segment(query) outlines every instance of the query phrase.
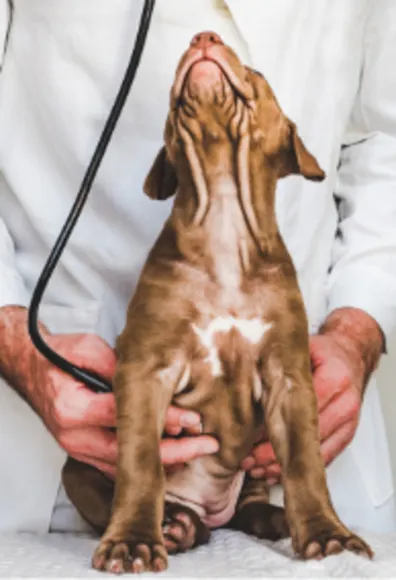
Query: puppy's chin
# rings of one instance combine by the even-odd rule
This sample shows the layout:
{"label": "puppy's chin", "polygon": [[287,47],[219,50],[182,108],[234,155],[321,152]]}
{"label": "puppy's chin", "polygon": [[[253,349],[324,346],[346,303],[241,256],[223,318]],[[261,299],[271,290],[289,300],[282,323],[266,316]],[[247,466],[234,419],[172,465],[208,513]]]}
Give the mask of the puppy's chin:
{"label": "puppy's chin", "polygon": [[192,68],[187,79],[187,87],[189,95],[193,98],[195,97],[200,101],[213,101],[216,94],[221,92],[224,75],[220,67],[215,63],[208,60],[197,62]]}
{"label": "puppy's chin", "polygon": [[210,60],[204,60],[200,61],[193,65],[189,74],[189,83],[197,83],[203,86],[210,86],[219,82],[223,75],[222,71],[218,64]]}

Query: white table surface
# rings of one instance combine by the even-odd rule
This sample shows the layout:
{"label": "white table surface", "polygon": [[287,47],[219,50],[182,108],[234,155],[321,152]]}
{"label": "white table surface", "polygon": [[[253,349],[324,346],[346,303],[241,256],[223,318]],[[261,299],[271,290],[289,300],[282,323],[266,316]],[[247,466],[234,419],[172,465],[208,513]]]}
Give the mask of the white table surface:
{"label": "white table surface", "polygon": [[[302,562],[293,557],[290,540],[273,543],[258,540],[237,532],[225,531],[218,531],[213,534],[209,544],[188,553],[170,558],[169,570],[159,576],[176,578],[251,577],[271,578],[294,577],[303,578],[350,577],[365,578],[369,577],[396,578],[396,536],[383,536],[371,534],[362,534],[377,554],[372,562],[347,552],[318,561]],[[113,577],[93,571],[90,566],[91,555],[97,544],[97,539],[85,536],[51,534],[46,536],[22,534],[18,535],[0,535],[0,578],[23,577],[56,578]],[[142,577],[159,577],[153,574],[146,574]]]}

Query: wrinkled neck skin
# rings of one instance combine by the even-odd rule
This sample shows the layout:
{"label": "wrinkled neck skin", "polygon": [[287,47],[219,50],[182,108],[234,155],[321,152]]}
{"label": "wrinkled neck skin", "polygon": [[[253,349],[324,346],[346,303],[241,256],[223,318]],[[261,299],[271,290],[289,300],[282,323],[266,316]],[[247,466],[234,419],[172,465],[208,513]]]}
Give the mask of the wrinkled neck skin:
{"label": "wrinkled neck skin", "polygon": [[[212,106],[195,99],[193,111],[186,106],[179,111],[177,122],[183,149],[176,162],[179,184],[179,189],[175,203],[173,215],[183,253],[190,252],[190,258],[195,248],[199,248],[200,255],[205,252],[212,276],[220,283],[229,286],[237,286],[243,276],[249,273],[257,262],[257,256],[269,256],[275,249],[278,237],[274,206],[276,182],[275,170],[265,163],[262,153],[252,137],[251,117],[254,113],[229,87],[226,100],[220,103],[217,92],[212,97],[214,102]],[[224,106],[233,111],[227,124],[219,118]],[[205,93],[205,100],[209,99],[209,95]]]}

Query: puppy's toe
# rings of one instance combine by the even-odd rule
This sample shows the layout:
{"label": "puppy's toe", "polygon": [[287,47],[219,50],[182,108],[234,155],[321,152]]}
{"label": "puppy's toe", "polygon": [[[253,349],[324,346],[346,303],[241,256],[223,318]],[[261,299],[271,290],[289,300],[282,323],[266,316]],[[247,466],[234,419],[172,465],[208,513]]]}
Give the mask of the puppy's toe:
{"label": "puppy's toe", "polygon": [[318,542],[314,541],[309,543],[306,547],[303,555],[305,559],[321,559],[323,556],[322,549],[321,545]]}
{"label": "puppy's toe", "polygon": [[165,519],[163,525],[163,532],[165,544],[168,553],[173,554],[183,552],[205,543],[209,540],[210,533],[206,526],[201,521],[198,515],[192,510],[184,506],[176,504],[167,503],[165,509]]}
{"label": "puppy's toe", "polygon": [[340,541],[336,539],[333,539],[328,541],[325,550],[325,556],[334,555],[339,553],[343,551],[343,547]]}
{"label": "puppy's toe", "polygon": [[347,550],[371,559],[373,556],[373,551],[362,539],[345,529],[334,526],[332,530],[330,525],[328,529],[315,534],[306,542],[301,554],[304,559],[321,559],[325,557],[338,554],[343,551]]}
{"label": "puppy's toe", "polygon": [[374,556],[374,552],[366,542],[356,535],[353,535],[345,541],[345,547],[346,549],[360,555],[367,557],[368,559],[372,559]]}
{"label": "puppy's toe", "polygon": [[239,509],[227,527],[242,531],[247,534],[255,536],[261,539],[267,539],[274,541],[290,536],[290,534],[286,519],[284,509],[267,503],[258,502],[251,502]]}
{"label": "puppy's toe", "polygon": [[158,543],[148,544],[137,541],[126,541],[122,542],[102,541],[95,553],[92,560],[92,565],[96,570],[105,571],[115,574],[130,573],[141,573],[145,571],[152,571],[159,572],[167,569],[167,555],[165,547]]}

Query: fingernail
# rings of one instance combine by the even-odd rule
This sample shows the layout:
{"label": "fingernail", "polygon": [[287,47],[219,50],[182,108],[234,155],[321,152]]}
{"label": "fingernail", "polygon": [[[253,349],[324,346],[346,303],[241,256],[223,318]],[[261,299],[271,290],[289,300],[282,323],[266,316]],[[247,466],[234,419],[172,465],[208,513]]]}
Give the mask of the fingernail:
{"label": "fingernail", "polygon": [[277,484],[278,482],[279,481],[275,478],[269,478],[267,481],[267,482],[269,486],[273,486]]}
{"label": "fingernail", "polygon": [[277,464],[273,464],[267,468],[266,469],[266,474],[268,478],[275,477],[279,477],[280,473],[279,466],[275,465]]}
{"label": "fingernail", "polygon": [[199,417],[191,413],[185,413],[187,414],[183,414],[180,418],[180,425],[184,427],[188,427],[197,426],[202,428],[202,425]]}
{"label": "fingernail", "polygon": [[207,454],[213,454],[219,451],[219,443],[216,441],[210,441],[212,442],[207,442],[204,446],[204,453]]}
{"label": "fingernail", "polygon": [[254,458],[249,456],[242,462],[241,466],[243,470],[248,471],[252,469],[255,465],[256,463]]}
{"label": "fingernail", "polygon": [[266,474],[266,470],[260,467],[258,468],[256,468],[251,471],[250,474],[253,478],[258,479],[264,478]]}
{"label": "fingernail", "polygon": [[182,429],[181,427],[173,427],[166,430],[166,434],[172,436],[177,436],[181,433]]}

